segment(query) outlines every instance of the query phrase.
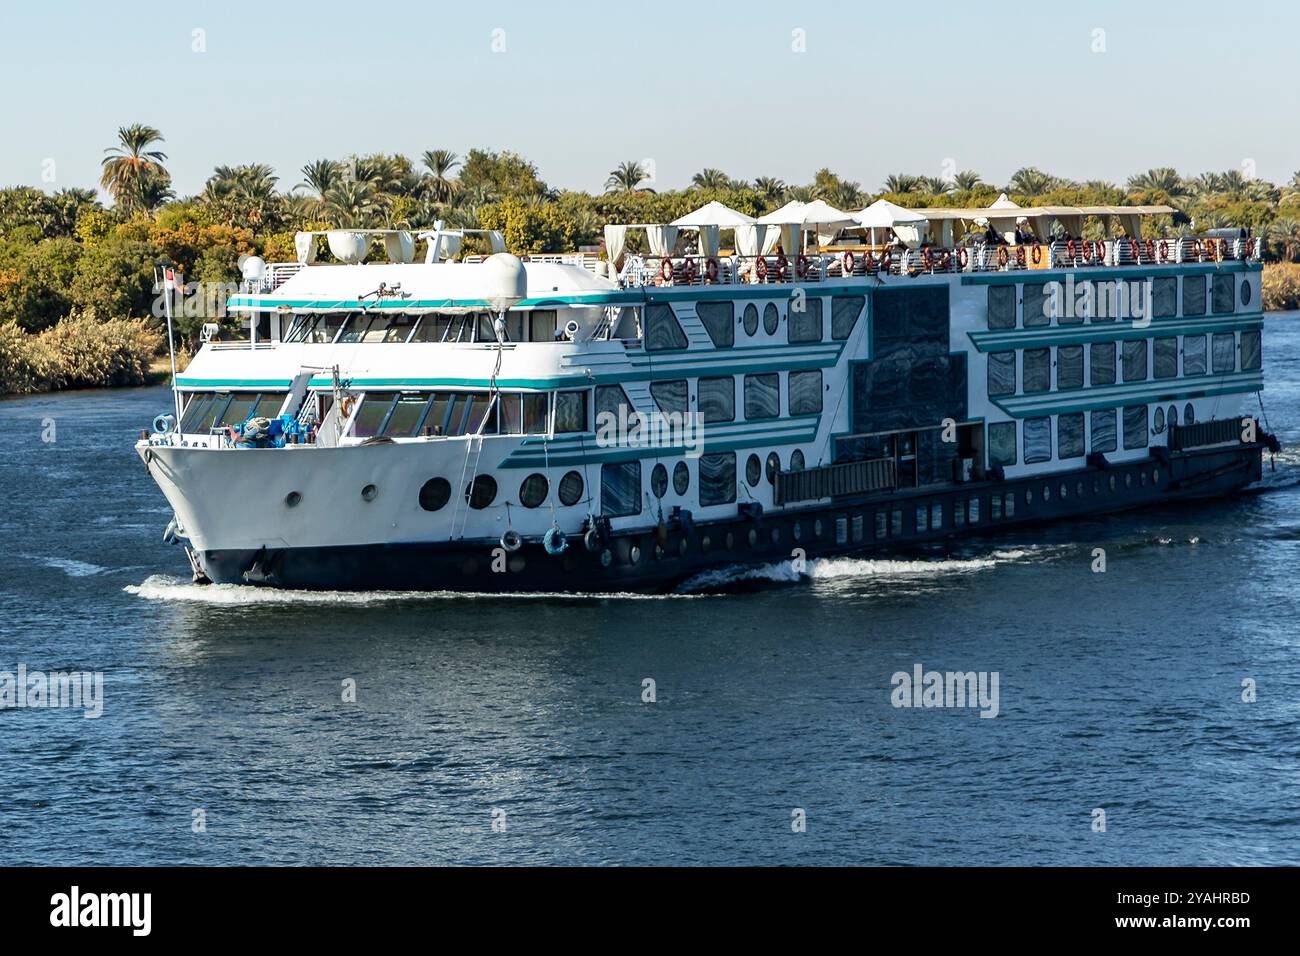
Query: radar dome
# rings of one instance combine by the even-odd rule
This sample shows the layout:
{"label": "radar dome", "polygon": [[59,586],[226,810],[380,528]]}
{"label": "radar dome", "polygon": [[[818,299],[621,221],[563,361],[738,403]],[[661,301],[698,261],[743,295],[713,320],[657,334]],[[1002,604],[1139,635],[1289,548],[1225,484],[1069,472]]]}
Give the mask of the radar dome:
{"label": "radar dome", "polygon": [[252,281],[259,280],[265,275],[266,263],[260,256],[251,255],[241,258],[239,263],[242,276],[245,280]]}
{"label": "radar dome", "polygon": [[507,253],[497,253],[488,257],[480,267],[483,271],[484,297],[496,311],[506,309],[527,297],[527,276],[524,264],[517,256]]}

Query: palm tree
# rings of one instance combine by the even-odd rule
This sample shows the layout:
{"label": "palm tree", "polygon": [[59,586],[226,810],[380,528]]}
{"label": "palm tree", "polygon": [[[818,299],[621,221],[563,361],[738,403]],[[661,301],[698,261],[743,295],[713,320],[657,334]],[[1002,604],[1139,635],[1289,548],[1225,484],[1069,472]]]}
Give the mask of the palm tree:
{"label": "palm tree", "polygon": [[1030,198],[1039,196],[1058,188],[1062,185],[1062,180],[1048,174],[1034,167],[1026,167],[1016,170],[1006,188],[1006,192],[1021,194]]}
{"label": "palm tree", "polygon": [[787,189],[784,197],[787,201],[810,202],[817,198],[817,192],[813,186],[809,185],[802,186],[794,186]]}
{"label": "palm tree", "polygon": [[954,175],[952,183],[954,188],[959,191],[967,191],[975,189],[983,183],[980,174],[972,170],[963,170]]}
{"label": "palm tree", "polygon": [[611,171],[605,183],[605,192],[630,192],[636,190],[639,184],[647,178],[646,169],[637,161],[624,161]]}
{"label": "palm tree", "polygon": [[933,177],[923,176],[919,178],[918,191],[938,195],[946,194],[954,188],[953,183],[940,177]]}
{"label": "palm tree", "polygon": [[786,185],[781,179],[773,177],[758,177],[754,182],[754,189],[762,195],[764,199],[770,202],[779,201],[784,195],[787,189]]}
{"label": "palm tree", "polygon": [[[101,185],[112,195],[116,203],[129,213],[151,208],[143,201],[147,182],[151,180],[170,180],[162,164],[166,159],[165,153],[151,147],[163,141],[162,134],[155,128],[141,123],[118,129],[119,144],[106,150],[102,165]],[[147,190],[157,199],[158,187]]]}
{"label": "palm tree", "polygon": [[135,197],[136,207],[139,211],[146,212],[151,214],[168,202],[176,198],[169,175],[163,174],[154,174],[146,177],[141,183]]}
{"label": "palm tree", "polygon": [[1132,176],[1127,180],[1126,188],[1130,193],[1145,192],[1162,192],[1171,197],[1186,195],[1188,190],[1183,178],[1172,167],[1160,167]]}
{"label": "palm tree", "polygon": [[425,150],[422,156],[422,161],[428,172],[424,179],[424,190],[434,202],[443,203],[450,201],[458,189],[458,182],[451,175],[452,170],[460,164],[460,159],[455,152],[443,149]]}
{"label": "palm tree", "polygon": [[56,235],[72,236],[82,215],[89,210],[99,208],[99,203],[96,192],[92,189],[72,187],[56,191],[50,198],[50,203],[53,208],[49,230]]}
{"label": "palm tree", "polygon": [[731,180],[723,171],[713,168],[706,168],[692,176],[692,186],[701,189],[723,189],[731,186]]}
{"label": "palm tree", "polygon": [[327,219],[338,228],[367,228],[372,226],[383,210],[383,204],[371,182],[360,180],[347,180],[339,183],[329,190],[323,198],[322,211]]}
{"label": "palm tree", "polygon": [[1284,258],[1289,261],[1294,261],[1300,250],[1300,220],[1288,217],[1283,217],[1275,220],[1268,228],[1267,238],[1272,241],[1282,246]]}
{"label": "palm tree", "polygon": [[881,190],[886,193],[909,193],[919,190],[921,180],[918,176],[902,173],[888,175]]}
{"label": "palm tree", "polygon": [[304,180],[295,187],[299,189],[304,188],[308,189],[316,194],[317,199],[322,199],[325,194],[342,180],[342,170],[340,164],[336,161],[328,159],[319,159],[303,166],[301,170]]}
{"label": "palm tree", "polygon": [[864,203],[864,198],[859,182],[836,180],[823,187],[815,188],[814,193],[820,198],[834,207],[843,210],[848,210],[862,207]]}
{"label": "palm tree", "polygon": [[260,225],[269,219],[282,201],[275,188],[278,179],[271,166],[264,164],[250,164],[237,166],[218,166],[207,181],[201,199],[217,208],[221,219],[227,223],[246,222],[253,225]]}
{"label": "palm tree", "polygon": [[1282,193],[1284,198],[1292,198],[1300,196],[1300,171],[1296,171],[1293,175],[1290,181],[1283,186]]}

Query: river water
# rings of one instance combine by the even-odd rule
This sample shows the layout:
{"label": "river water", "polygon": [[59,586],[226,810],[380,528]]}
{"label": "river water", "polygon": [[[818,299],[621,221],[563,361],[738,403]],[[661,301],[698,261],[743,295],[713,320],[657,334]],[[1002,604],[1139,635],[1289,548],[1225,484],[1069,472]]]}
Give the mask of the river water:
{"label": "river water", "polygon": [[[1285,448],[1259,490],[1228,500],[1037,528],[896,560],[817,561],[799,581],[780,568],[748,575],[740,592],[650,598],[315,594],[191,586],[182,552],[159,541],[171,513],[130,447],[138,431],[169,403],[165,389],[64,394],[0,401],[0,541],[0,670],[102,672],[102,717],[74,709],[0,709],[0,863],[119,864],[409,863],[1300,864],[1300,587],[1300,454]],[[1265,331],[1266,417],[1287,446],[1300,442],[1300,314],[1270,316]],[[977,708],[902,708],[891,705],[892,675],[924,669],[997,673],[997,717],[982,719]],[[1093,573],[1094,548],[1106,549],[1106,573]]]}

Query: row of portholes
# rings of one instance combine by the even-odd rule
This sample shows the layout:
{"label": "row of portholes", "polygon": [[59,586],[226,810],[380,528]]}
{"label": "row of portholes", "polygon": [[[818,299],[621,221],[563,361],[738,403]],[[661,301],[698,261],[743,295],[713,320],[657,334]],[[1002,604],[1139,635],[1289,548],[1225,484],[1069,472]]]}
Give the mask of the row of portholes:
{"label": "row of portholes", "polygon": [[[425,482],[417,496],[422,509],[431,512],[441,510],[451,499],[451,485],[445,478],[435,477]],[[477,475],[466,489],[465,498],[472,509],[481,510],[490,506],[496,499],[498,492],[497,482],[490,475]],[[550,491],[548,478],[540,473],[533,473],[526,477],[520,485],[519,494],[520,503],[528,509],[539,507],[545,500]],[[558,497],[564,506],[576,505],[582,498],[585,486],[582,476],[578,471],[569,471],[561,478],[558,488]]]}
{"label": "row of portholes", "polygon": [[[764,307],[763,318],[763,329],[769,335],[773,335],[778,331],[780,316],[779,311],[774,303],[769,303]],[[753,303],[746,305],[742,315],[741,322],[747,335],[752,336],[756,335],[759,322],[759,315],[756,307]]]}
{"label": "row of portholes", "polygon": [[[1057,497],[1063,501],[1069,498],[1070,490],[1066,482],[1061,482],[1056,490]],[[1161,473],[1159,468],[1153,468],[1150,473],[1149,482],[1154,489],[1159,487]],[[1050,502],[1053,492],[1051,486],[1045,483],[1041,488],[1040,494],[1043,502]],[[1112,473],[1107,477],[1107,489],[1113,493],[1119,488],[1116,474]],[[1138,485],[1144,489],[1148,484],[1148,474],[1144,469],[1136,472]],[[1128,471],[1123,474],[1124,489],[1131,489],[1134,482],[1134,471]],[[1075,483],[1074,496],[1081,499],[1085,496],[1085,483],[1080,480]],[[1033,505],[1035,498],[1035,494],[1032,488],[1025,488],[1025,505]],[[1091,484],[1092,496],[1101,494],[1101,484],[1099,478],[1093,478]]]}
{"label": "row of portholes", "polygon": [[[1179,425],[1177,407],[1171,404],[1167,412],[1159,406],[1155,408],[1153,429],[1155,434],[1159,434],[1164,432],[1166,425],[1175,426]],[[1195,414],[1193,405],[1189,402],[1184,407],[1184,425],[1190,425],[1195,423]]]}

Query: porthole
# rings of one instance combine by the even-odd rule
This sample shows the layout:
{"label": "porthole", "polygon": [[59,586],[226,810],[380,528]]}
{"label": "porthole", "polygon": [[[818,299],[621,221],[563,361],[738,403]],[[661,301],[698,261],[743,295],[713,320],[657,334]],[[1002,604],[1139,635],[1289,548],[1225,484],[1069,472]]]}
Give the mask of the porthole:
{"label": "porthole", "polygon": [[1132,479],[1133,477],[1131,472],[1129,472],[1124,475],[1124,484],[1126,489],[1131,488],[1132,484]]}
{"label": "porthole", "polygon": [[292,508],[297,506],[300,502],[302,497],[300,492],[292,491],[285,496],[285,503],[287,507]]}
{"label": "porthole", "polygon": [[1116,491],[1117,483],[1116,478],[1113,474],[1109,476],[1108,481],[1109,490],[1112,492]]}
{"label": "porthole", "polygon": [[724,543],[726,550],[732,550],[734,547],[734,536],[732,532],[728,531],[725,536]]}
{"label": "porthole", "polygon": [[688,550],[688,540],[684,537],[679,540],[678,552],[681,557],[686,557]]}
{"label": "porthole", "polygon": [[372,484],[368,484],[361,490],[361,498],[367,502],[373,501],[377,497],[378,491],[376,485]]}
{"label": "porthole", "polygon": [[1051,491],[1050,486],[1044,485],[1041,490],[1042,498],[1044,502],[1050,501],[1051,497]]}
{"label": "porthole", "polygon": [[801,523],[795,522],[792,527],[792,533],[793,539],[797,542],[802,539],[802,528]]}
{"label": "porthole", "polygon": [[1165,428],[1165,412],[1162,407],[1157,406],[1154,413],[1154,421],[1153,426],[1155,434],[1162,434]]}
{"label": "porthole", "polygon": [[763,318],[763,324],[765,332],[770,335],[774,335],[778,329],[779,319],[779,311],[774,303],[769,303],[765,306]]}
{"label": "porthole", "polygon": [[465,496],[471,508],[477,510],[485,509],[493,503],[497,494],[497,482],[489,475],[477,475],[466,489]]}
{"label": "porthole", "polygon": [[1167,413],[1167,426],[1171,428],[1178,425],[1177,408],[1175,405],[1169,405]]}
{"label": "porthole", "polygon": [[774,484],[776,474],[780,467],[780,460],[779,456],[775,451],[768,455],[766,462],[766,476],[769,483]]}
{"label": "porthole", "polygon": [[790,466],[790,471],[802,471],[805,467],[805,459],[801,450],[796,449],[791,453]]}
{"label": "porthole", "polygon": [[705,552],[709,551],[712,544],[710,536],[704,535],[701,540],[701,550]]}
{"label": "porthole", "polygon": [[1245,306],[1249,305],[1252,295],[1250,282],[1244,279],[1241,283],[1240,296],[1242,305]]}
{"label": "porthole", "polygon": [[1025,492],[1025,502],[1027,506],[1032,505],[1034,500],[1034,494],[1032,488],[1027,488]]}
{"label": "porthole", "polygon": [[1095,496],[1099,495],[1100,491],[1100,483],[1095,477],[1092,482],[1092,494]]}
{"label": "porthole", "polygon": [[813,532],[814,538],[820,539],[823,534],[823,525],[821,519],[814,519]]}
{"label": "porthole", "polygon": [[1158,486],[1160,479],[1160,473],[1159,469],[1153,469],[1151,478],[1153,486]]}
{"label": "porthole", "polygon": [[1067,499],[1068,495],[1068,489],[1066,484],[1063,482],[1059,485],[1058,496],[1061,500]]}
{"label": "porthole", "polygon": [[770,539],[773,545],[780,543],[780,530],[776,527],[772,527],[770,531]]}
{"label": "porthole", "polygon": [[752,336],[756,334],[758,327],[758,312],[756,306],[751,303],[745,307],[743,314],[743,326],[747,335]]}
{"label": "porthole", "polygon": [[762,470],[762,466],[760,460],[756,454],[751,454],[746,461],[746,479],[748,484],[752,487],[757,486],[761,478]]}
{"label": "porthole", "polygon": [[584,492],[584,483],[581,474],[576,471],[570,471],[561,478],[558,490],[558,495],[562,504],[566,506],[572,506],[578,503]]}
{"label": "porthole", "polygon": [[639,561],[641,556],[641,550],[639,546],[634,545],[630,548],[629,555],[629,562],[636,565]]}
{"label": "porthole", "polygon": [[1084,482],[1081,480],[1076,483],[1076,490],[1075,488],[1076,497],[1081,498],[1085,495],[1085,489]]}
{"label": "porthole", "polygon": [[419,491],[418,500],[422,509],[431,512],[441,510],[448,502],[451,495],[451,486],[445,478],[435,477],[425,482]]}
{"label": "porthole", "polygon": [[545,476],[540,473],[534,473],[525,478],[520,487],[519,493],[520,503],[526,508],[535,508],[540,506],[544,501],[549,491],[549,484]]}
{"label": "porthole", "polygon": [[1138,475],[1140,487],[1145,487],[1147,483],[1147,475],[1145,471],[1140,471]]}
{"label": "porthole", "polygon": [[1191,425],[1195,423],[1195,412],[1192,403],[1189,402],[1185,404],[1183,414],[1183,421],[1184,425]]}
{"label": "porthole", "polygon": [[689,489],[690,479],[689,467],[685,461],[680,461],[674,466],[673,479],[673,485],[675,493],[679,496],[684,496]]}
{"label": "porthole", "polygon": [[758,536],[756,529],[751,528],[748,532],[747,539],[751,548],[757,545]]}
{"label": "porthole", "polygon": [[651,487],[654,494],[657,498],[663,498],[667,491],[668,483],[668,476],[666,466],[661,463],[657,463],[652,470],[651,477]]}

